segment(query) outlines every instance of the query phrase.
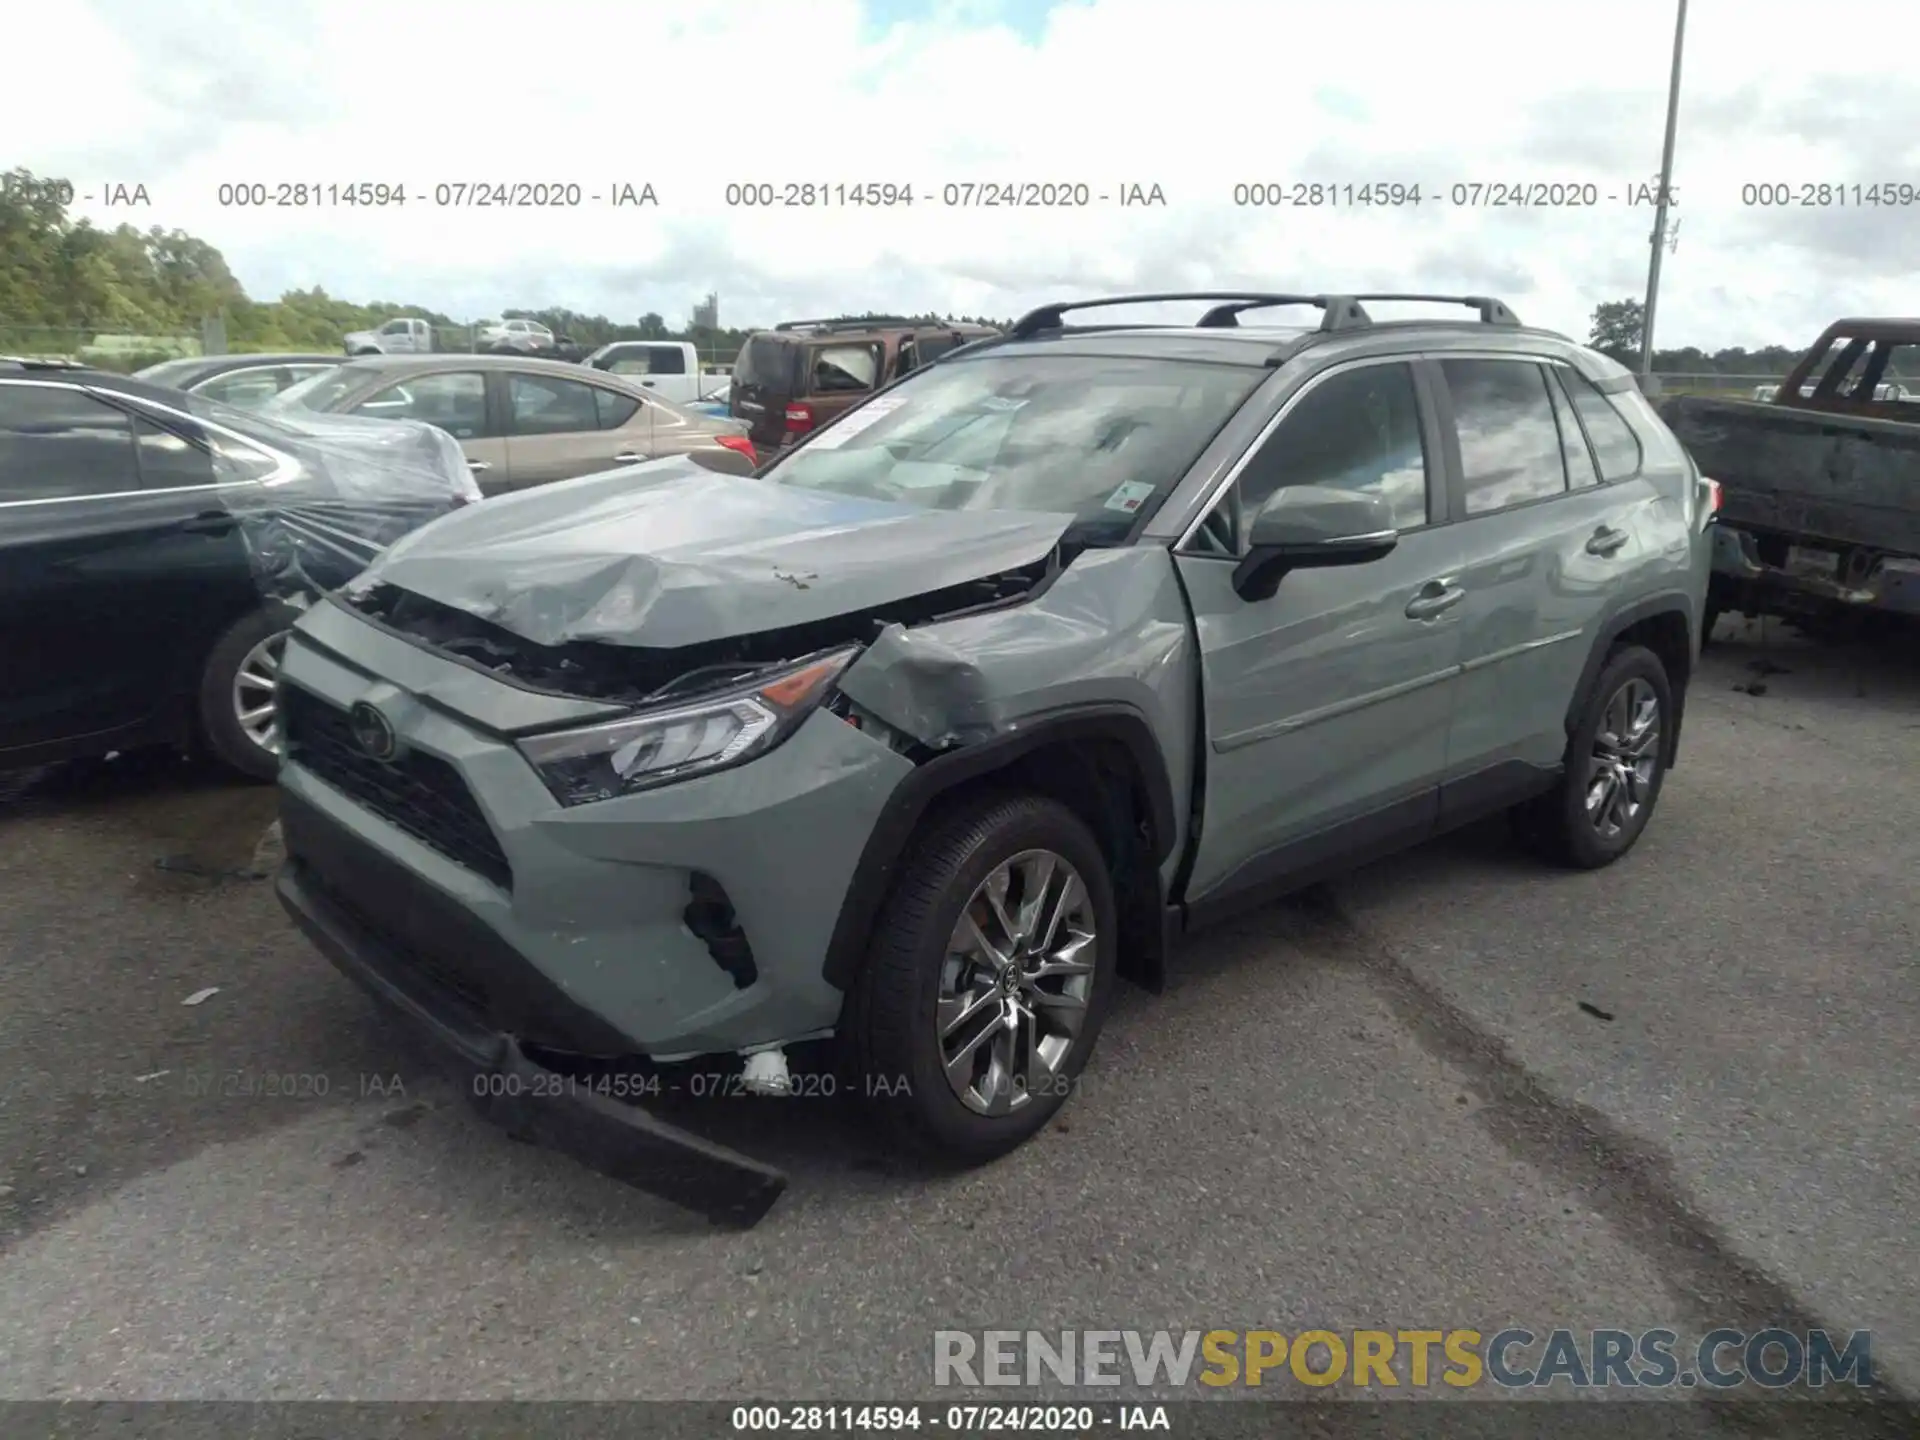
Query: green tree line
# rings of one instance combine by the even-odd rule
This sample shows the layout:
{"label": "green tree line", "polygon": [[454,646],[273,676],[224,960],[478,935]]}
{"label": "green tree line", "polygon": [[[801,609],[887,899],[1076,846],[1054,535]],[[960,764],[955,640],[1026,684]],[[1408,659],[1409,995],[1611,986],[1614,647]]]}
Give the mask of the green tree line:
{"label": "green tree line", "polygon": [[[274,351],[338,351],[345,335],[400,316],[423,318],[457,341],[476,319],[459,319],[427,307],[386,301],[360,303],[335,296],[320,287],[285,292],[276,301],[249,298],[216,246],[181,230],[122,224],[108,231],[70,216],[63,198],[72,191],[60,180],[19,168],[0,174],[0,352],[72,353],[97,336],[198,337],[207,318],[222,317],[227,348],[236,353]],[[691,341],[708,358],[731,358],[751,331],[670,323],[656,312],[629,323],[563,308],[507,308],[498,317],[534,319],[578,344],[596,346],[617,340],[664,339]],[[144,364],[156,355],[128,350],[121,359]],[[966,319],[928,315],[916,319]]]}

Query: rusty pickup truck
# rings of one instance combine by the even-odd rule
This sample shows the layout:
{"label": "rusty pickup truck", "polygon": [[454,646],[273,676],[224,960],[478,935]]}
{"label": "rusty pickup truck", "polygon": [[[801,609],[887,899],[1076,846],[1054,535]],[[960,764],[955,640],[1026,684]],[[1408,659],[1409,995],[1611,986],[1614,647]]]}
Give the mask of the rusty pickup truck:
{"label": "rusty pickup truck", "polygon": [[1920,618],[1920,377],[1920,319],[1846,319],[1833,323],[1765,401],[1681,395],[1662,402],[1661,413],[1702,470],[1723,486],[1708,616],[1728,611],[1815,619],[1848,612],[1881,612]]}

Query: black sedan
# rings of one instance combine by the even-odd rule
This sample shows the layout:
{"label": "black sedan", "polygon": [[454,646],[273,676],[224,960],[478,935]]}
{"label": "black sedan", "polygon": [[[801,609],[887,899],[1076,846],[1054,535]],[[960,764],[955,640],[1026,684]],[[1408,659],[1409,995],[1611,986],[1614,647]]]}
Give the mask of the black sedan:
{"label": "black sedan", "polygon": [[253,409],[302,380],[340,364],[345,357],[338,354],[280,353],[189,357],[163,361],[134,373],[137,378],[245,409]]}
{"label": "black sedan", "polygon": [[284,634],[301,607],[356,575],[385,546],[434,517],[480,498],[461,452],[450,436],[424,423],[323,416],[271,419],[133,379],[61,364],[0,359],[0,677],[0,770],[168,742],[197,746],[248,777],[269,778],[278,766],[273,687]]}

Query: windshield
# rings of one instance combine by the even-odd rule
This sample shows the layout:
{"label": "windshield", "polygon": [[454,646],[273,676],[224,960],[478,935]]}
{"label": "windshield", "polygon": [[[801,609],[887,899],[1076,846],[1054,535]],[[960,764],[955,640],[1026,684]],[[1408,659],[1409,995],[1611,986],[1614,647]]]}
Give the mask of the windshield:
{"label": "windshield", "polygon": [[1161,500],[1269,371],[1247,366],[1110,357],[991,354],[926,369],[858,408],[779,461],[763,477],[773,482],[936,509],[1000,509],[1068,513],[1076,518],[1070,534],[1085,544],[1117,543]]}
{"label": "windshield", "polygon": [[749,337],[738,354],[732,372],[732,381],[743,388],[759,388],[781,395],[792,395],[797,387],[799,357],[802,347],[787,337],[764,334]]}
{"label": "windshield", "polygon": [[290,386],[265,403],[260,409],[269,412],[294,410],[326,413],[343,397],[356,387],[364,373],[350,366],[340,366],[309,377]]}

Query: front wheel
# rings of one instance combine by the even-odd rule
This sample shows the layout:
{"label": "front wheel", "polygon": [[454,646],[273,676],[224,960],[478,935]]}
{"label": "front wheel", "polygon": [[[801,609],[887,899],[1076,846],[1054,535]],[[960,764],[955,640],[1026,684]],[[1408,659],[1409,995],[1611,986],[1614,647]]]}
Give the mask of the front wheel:
{"label": "front wheel", "polygon": [[247,778],[263,781],[274,779],[279,766],[275,686],[288,632],[298,611],[275,601],[238,619],[216,642],[204,664],[198,698],[199,733],[207,750],[223,764]]}
{"label": "front wheel", "polygon": [[873,946],[849,996],[842,1041],[866,1098],[895,1136],[925,1156],[962,1164],[982,1163],[1011,1151],[1046,1125],[1076,1087],[1102,1026],[1116,976],[1115,905],[1105,857],[1086,825],[1065,806],[1037,795],[985,796],[947,812],[918,838],[878,919]]}

